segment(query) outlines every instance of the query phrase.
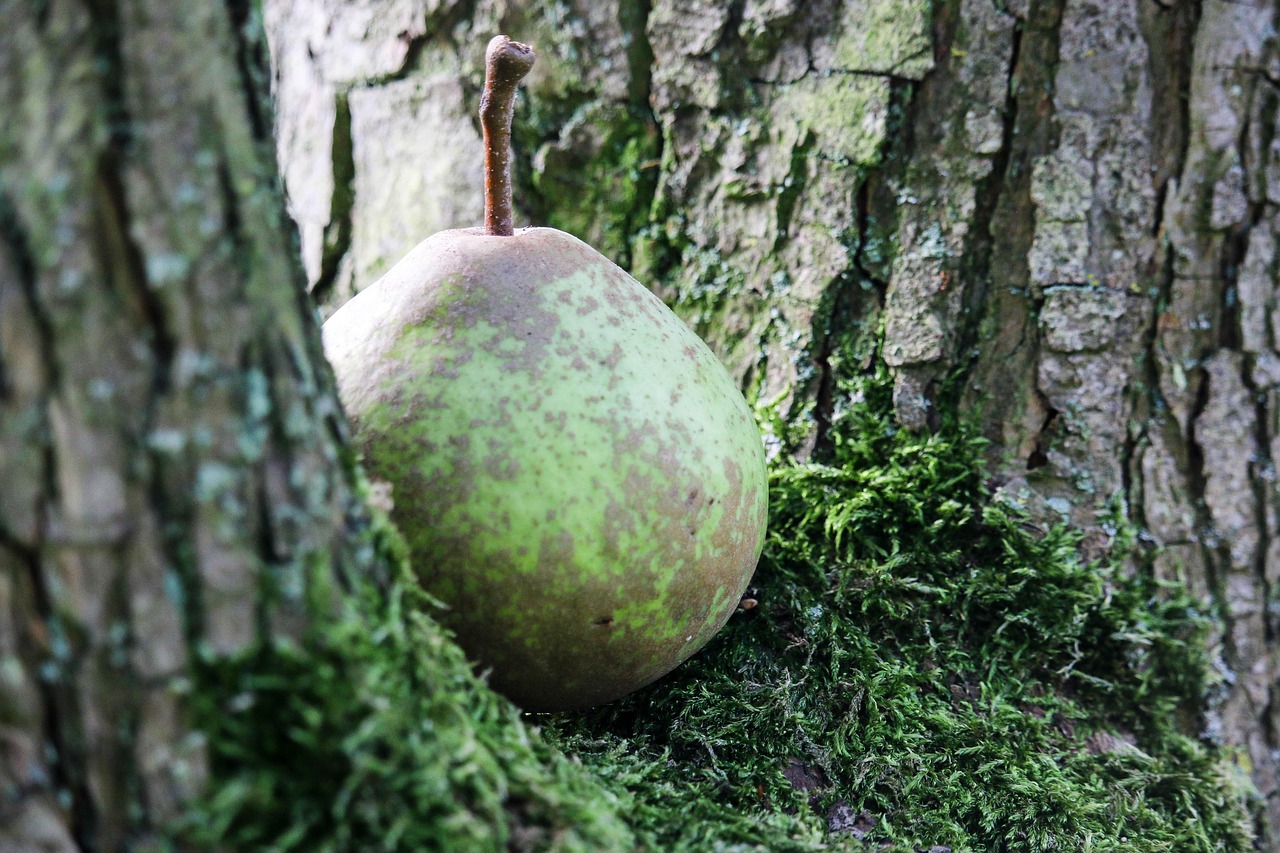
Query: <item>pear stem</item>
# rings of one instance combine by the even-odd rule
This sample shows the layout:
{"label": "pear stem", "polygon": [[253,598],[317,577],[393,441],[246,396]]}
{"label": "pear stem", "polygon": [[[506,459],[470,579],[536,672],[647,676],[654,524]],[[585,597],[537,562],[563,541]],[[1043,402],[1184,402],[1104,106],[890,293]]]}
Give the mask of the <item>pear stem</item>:
{"label": "pear stem", "polygon": [[497,35],[489,42],[486,53],[486,76],[479,110],[483,134],[484,152],[485,212],[484,225],[486,234],[493,236],[513,236],[511,169],[511,131],[516,89],[534,64],[535,55],[531,46],[515,42],[504,35]]}

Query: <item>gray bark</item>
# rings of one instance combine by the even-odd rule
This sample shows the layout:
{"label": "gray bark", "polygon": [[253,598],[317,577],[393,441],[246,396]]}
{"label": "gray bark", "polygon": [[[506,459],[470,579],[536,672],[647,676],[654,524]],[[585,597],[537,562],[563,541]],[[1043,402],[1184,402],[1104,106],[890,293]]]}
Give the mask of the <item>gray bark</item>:
{"label": "gray bark", "polygon": [[0,354],[0,851],[146,848],[203,783],[206,771],[200,741],[192,736],[184,705],[190,662],[233,655],[268,637],[297,636],[313,612],[307,600],[344,573],[366,570],[347,533],[360,512],[341,451],[342,423],[287,222],[274,164],[264,36],[249,3],[189,4],[136,0],[86,2],[0,2]]}
{"label": "gray bark", "polygon": [[[989,439],[992,483],[1046,524],[1064,521],[1086,530],[1089,555],[1108,547],[1121,520],[1141,531],[1133,569],[1187,582],[1217,621],[1212,649],[1223,680],[1206,705],[1200,734],[1235,746],[1268,805],[1271,830],[1279,829],[1276,602],[1280,361],[1275,281],[1280,258],[1279,46],[1276,4],[1259,0],[819,0],[499,2],[495,0],[266,0],[279,103],[280,156],[315,295],[331,307],[375,278],[422,237],[479,219],[478,131],[473,116],[484,42],[499,30],[537,46],[541,55],[518,115],[524,220],[567,227],[612,255],[673,303],[719,352],[752,396],[776,403],[794,430],[775,438],[787,453],[822,454],[827,426],[841,404],[841,378],[881,360],[893,370],[899,419],[910,429],[928,429],[945,407],[977,410]],[[962,393],[943,393],[958,374]]]}

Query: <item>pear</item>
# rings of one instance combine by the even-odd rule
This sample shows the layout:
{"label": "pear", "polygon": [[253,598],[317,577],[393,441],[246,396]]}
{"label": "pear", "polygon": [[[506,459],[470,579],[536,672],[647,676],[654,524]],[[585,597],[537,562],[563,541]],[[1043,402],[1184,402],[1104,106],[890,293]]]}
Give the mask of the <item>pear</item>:
{"label": "pear", "polygon": [[481,108],[488,158],[485,228],[444,231],[422,242],[384,276],[337,311],[323,326],[324,347],[369,475],[392,485],[392,518],[408,543],[416,573],[426,589],[447,605],[441,617],[470,658],[489,673],[491,686],[528,710],[565,710],[609,702],[659,678],[701,648],[733,614],[761,553],[767,517],[767,486],[762,442],[753,417],[734,382],[704,343],[652,293],[594,249],[569,234],[550,228],[511,229],[508,148],[514,87],[532,62],[532,50],[500,35],[490,43],[486,95]]}

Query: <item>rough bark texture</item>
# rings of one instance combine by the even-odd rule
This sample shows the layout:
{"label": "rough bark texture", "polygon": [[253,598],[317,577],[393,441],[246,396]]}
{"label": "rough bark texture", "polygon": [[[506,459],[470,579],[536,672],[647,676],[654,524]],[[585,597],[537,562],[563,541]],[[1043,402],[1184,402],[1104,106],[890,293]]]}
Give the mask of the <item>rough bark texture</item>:
{"label": "rough bark texture", "polygon": [[0,851],[146,848],[203,782],[206,764],[183,711],[191,663],[236,654],[266,636],[296,636],[307,621],[317,579],[356,570],[362,561],[343,535],[355,510],[348,465],[339,460],[343,427],[296,262],[273,160],[265,39],[250,3],[180,4],[143,0],[0,3],[0,362]]}
{"label": "rough bark texture", "polygon": [[497,31],[534,44],[542,55],[517,114],[517,220],[569,229],[611,255],[679,308],[760,401],[776,405],[791,429],[776,437],[779,451],[822,455],[828,422],[842,404],[842,377],[882,359],[894,372],[899,420],[910,429],[927,429],[945,407],[979,411],[991,442],[991,476],[1005,494],[1046,522],[1066,521],[1087,530],[1086,550],[1102,550],[1125,520],[1141,531],[1134,568],[1189,583],[1216,619],[1221,691],[1206,699],[1201,734],[1236,745],[1279,828],[1276,600],[1280,506],[1274,464],[1280,385],[1275,279],[1280,257],[1280,144],[1275,133],[1280,81],[1276,4],[1262,0],[780,0],[636,0],[505,3],[494,0],[266,0],[279,101],[280,155],[314,293],[331,306],[374,279],[415,243],[435,230],[478,222],[481,200],[476,105],[483,44]]}

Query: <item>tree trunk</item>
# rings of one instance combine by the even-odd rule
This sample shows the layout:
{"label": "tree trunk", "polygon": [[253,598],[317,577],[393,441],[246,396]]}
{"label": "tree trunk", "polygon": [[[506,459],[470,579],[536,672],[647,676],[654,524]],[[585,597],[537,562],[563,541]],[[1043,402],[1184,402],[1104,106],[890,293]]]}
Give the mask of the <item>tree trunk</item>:
{"label": "tree trunk", "polygon": [[975,412],[989,438],[991,482],[1045,524],[1065,522],[1087,531],[1086,554],[1102,553],[1123,524],[1140,532],[1132,569],[1190,585],[1216,620],[1213,648],[1222,689],[1206,699],[1200,735],[1236,746],[1279,830],[1276,583],[1280,568],[1275,452],[1280,386],[1275,276],[1280,260],[1277,9],[1264,0],[801,0],[545,2],[266,0],[279,103],[279,154],[313,292],[330,307],[374,279],[426,234],[479,219],[480,171],[475,110],[484,42],[499,30],[535,44],[541,54],[518,112],[518,220],[566,228],[604,250],[667,298],[720,353],[752,396],[782,414],[777,449],[821,458],[846,377],[883,361],[893,372],[898,419],[911,430],[928,430],[944,410]]}
{"label": "tree trunk", "polygon": [[0,850],[106,850],[148,846],[204,782],[206,762],[185,712],[192,660],[218,661],[269,637],[294,636],[333,599],[334,581],[374,569],[348,533],[360,517],[342,422],[287,222],[273,158],[265,40],[250,3],[180,4],[150,0],[0,3],[0,352],[0,752]]}

